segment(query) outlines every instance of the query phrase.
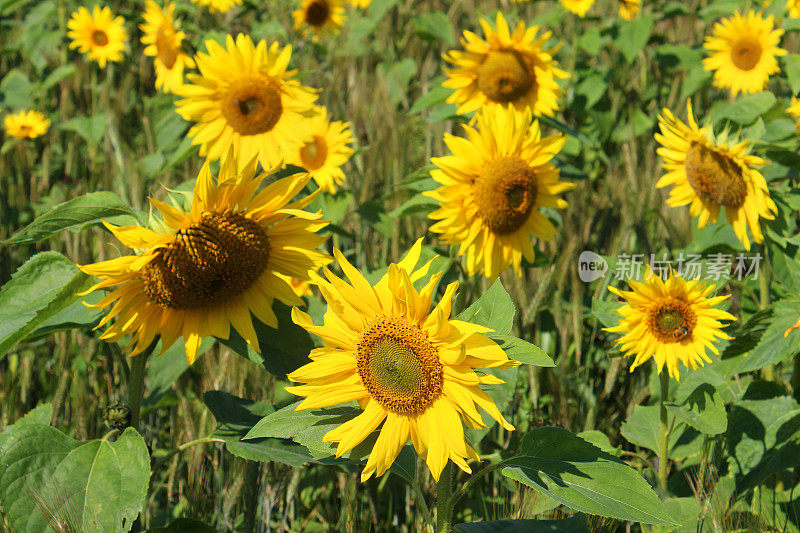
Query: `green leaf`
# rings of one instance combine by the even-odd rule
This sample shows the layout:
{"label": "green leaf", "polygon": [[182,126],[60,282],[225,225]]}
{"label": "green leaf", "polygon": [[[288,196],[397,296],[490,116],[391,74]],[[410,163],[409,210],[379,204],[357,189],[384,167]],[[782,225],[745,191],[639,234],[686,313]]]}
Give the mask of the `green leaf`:
{"label": "green leaf", "polygon": [[343,406],[321,409],[294,411],[300,402],[296,402],[264,417],[254,425],[250,431],[245,435],[244,440],[259,438],[290,438],[307,448],[313,457],[318,458],[333,456],[336,447],[336,443],[323,443],[322,438],[325,433],[360,414],[362,410],[349,406]]}
{"label": "green leaf", "polygon": [[783,70],[786,74],[789,85],[793,94],[800,92],[800,55],[796,54],[791,54],[782,58],[781,62],[783,63]]}
{"label": "green leaf", "polygon": [[610,138],[615,142],[624,142],[629,141],[652,130],[654,123],[654,118],[638,108],[633,111],[633,116],[628,118],[614,129]]}
{"label": "green leaf", "polygon": [[62,122],[58,125],[58,129],[77,132],[90,146],[98,145],[105,134],[107,118],[107,113],[100,113],[87,117],[78,117]]}
{"label": "green leaf", "polygon": [[605,452],[615,456],[615,457],[619,457],[621,449],[620,446],[615,447],[611,445],[611,442],[606,434],[597,430],[588,430],[577,434],[579,437],[596,446]]}
{"label": "green leaf", "polygon": [[654,19],[651,14],[643,14],[628,22],[621,22],[621,26],[616,41],[620,51],[628,62],[632,62],[647,43],[653,30]]}
{"label": "green leaf", "polygon": [[[681,498],[669,498],[664,500],[664,506],[670,514],[681,526],[686,527],[687,532],[694,532],[698,530],[696,526],[698,517],[701,511],[701,506],[695,497],[683,497]],[[682,528],[680,531],[684,531]]]}
{"label": "green leaf", "polygon": [[[749,372],[791,358],[800,351],[800,333],[796,330],[789,331],[785,336],[788,329],[793,326],[800,316],[800,301],[788,298],[777,302],[770,307],[754,315],[747,323],[753,322],[751,330],[743,326],[737,330],[737,335],[722,355],[723,360],[741,353],[749,353],[746,357],[742,358],[734,370],[738,373]],[[739,339],[738,332],[743,332],[743,337]]]}
{"label": "green leaf", "polygon": [[737,491],[742,492],[758,485],[776,473],[800,465],[800,405],[790,396],[777,396],[777,397],[741,400],[735,403],[730,414],[727,436],[729,469],[737,475]]}
{"label": "green leaf", "polygon": [[295,467],[301,467],[314,459],[303,447],[293,443],[271,438],[254,439],[244,442],[240,440],[264,417],[274,412],[274,407],[263,403],[237,397],[222,391],[209,391],[203,394],[204,402],[216,419],[218,425],[212,436],[223,440],[229,452],[245,459],[257,461],[275,461]]}
{"label": "green leaf", "polygon": [[623,520],[660,525],[675,525],[673,520],[651,487],[634,469],[610,454],[564,429],[552,427],[543,427],[532,430],[523,439],[518,457],[511,458],[502,470],[503,475],[544,493],[576,511]]}
{"label": "green leaf", "polygon": [[0,451],[5,442],[13,432],[18,431],[23,425],[34,424],[49,425],[53,411],[51,403],[45,403],[37,406],[22,417],[13,424],[5,428],[4,432],[0,432]]}
{"label": "green leaf", "polygon": [[68,64],[66,65],[62,65],[54,69],[44,80],[41,85],[42,89],[46,90],[50,88],[76,73],[77,71],[75,64]]}
{"label": "green leaf", "polygon": [[438,11],[432,11],[418,15],[412,19],[413,33],[429,41],[441,40],[445,44],[453,47],[456,43],[456,37],[452,22],[446,14]]}
{"label": "green leaf", "polygon": [[579,516],[557,520],[510,519],[459,524],[455,525],[455,530],[459,533],[571,533],[587,533],[591,531],[583,517]]}
{"label": "green leaf", "polygon": [[[658,405],[648,406],[636,405],[631,414],[621,426],[621,434],[627,441],[635,445],[649,449],[653,451],[657,451],[659,447],[660,435],[660,409]],[[675,447],[681,432],[679,429],[682,423],[670,433],[668,447],[670,451]]]}
{"label": "green leaf", "polygon": [[714,123],[726,119],[743,125],[747,125],[752,123],[760,116],[768,111],[777,102],[775,97],[770,91],[765,91],[756,94],[739,97],[734,103],[725,103],[713,107],[710,114]]}
{"label": "green leaf", "polygon": [[605,327],[613,327],[619,324],[623,317],[616,311],[625,304],[617,300],[601,300],[596,298],[592,298],[592,313],[600,322]]}
{"label": "green leaf", "polygon": [[727,427],[727,416],[723,401],[713,385],[706,383],[697,387],[682,403],[666,402],[666,408],[671,414],[704,434],[713,435],[724,433]]}
{"label": "green leaf", "polygon": [[519,338],[508,335],[504,335],[500,336],[490,335],[493,340],[499,344],[509,358],[520,362],[524,364],[543,367],[555,367],[554,361],[540,348]]}
{"label": "green leaf", "polygon": [[262,323],[253,316],[253,323],[259,345],[259,351],[255,350],[232,328],[228,339],[217,339],[222,343],[253,362],[263,367],[272,374],[282,377],[310,361],[308,355],[314,346],[310,336],[307,331],[292,322],[290,308],[277,300],[273,304],[273,310],[278,320],[278,328],[273,328]]}
{"label": "green leaf", "polygon": [[395,219],[422,212],[427,213],[437,209],[440,205],[438,201],[420,194],[416,194],[388,213],[390,217]]}
{"label": "green leaf", "polygon": [[430,109],[445,104],[446,100],[453,92],[453,90],[445,87],[440,86],[440,81],[436,84],[431,83],[433,87],[416,101],[409,111],[409,114],[418,114],[425,110]]}
{"label": "green leaf", "polygon": [[511,333],[515,311],[514,304],[498,278],[493,284],[479,299],[458,315],[457,319],[491,328],[498,335],[507,335]]}
{"label": "green leaf", "polygon": [[87,194],[57,205],[37,218],[30,224],[14,234],[2,243],[5,245],[36,242],[53,236],[64,230],[118,215],[134,215],[133,211],[114,193],[102,191]]}
{"label": "green leaf", "polygon": [[21,109],[30,107],[32,100],[32,85],[27,75],[18,69],[10,69],[0,83],[0,92],[3,96],[4,107],[16,108]]}
{"label": "green leaf", "polygon": [[142,508],[150,477],[150,460],[144,440],[133,428],[129,428],[115,441],[104,440],[76,441],[52,427],[44,424],[26,424],[13,431],[0,448],[0,503],[15,530],[30,532],[52,531],[48,525],[51,520],[63,520],[75,531],[127,532]]}
{"label": "green leaf", "polygon": [[92,278],[78,270],[72,262],[62,255],[55,252],[43,252],[34,256],[18,269],[0,291],[0,359],[6,354],[19,342],[48,319],[70,305],[78,299],[77,293],[89,287]]}

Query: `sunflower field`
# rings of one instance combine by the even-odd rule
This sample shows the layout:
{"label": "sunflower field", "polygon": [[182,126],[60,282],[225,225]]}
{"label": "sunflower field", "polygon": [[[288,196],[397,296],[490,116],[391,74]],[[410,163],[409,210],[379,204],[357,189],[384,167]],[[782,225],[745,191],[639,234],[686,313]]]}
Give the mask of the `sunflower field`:
{"label": "sunflower field", "polygon": [[800,0],[147,0],[100,3],[95,0],[0,0],[0,532],[244,532],[800,532]]}

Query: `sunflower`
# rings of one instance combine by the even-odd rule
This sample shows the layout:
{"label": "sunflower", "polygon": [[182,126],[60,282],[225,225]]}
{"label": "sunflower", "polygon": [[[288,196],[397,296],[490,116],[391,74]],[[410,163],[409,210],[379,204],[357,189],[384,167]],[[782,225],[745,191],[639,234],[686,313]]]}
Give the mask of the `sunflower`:
{"label": "sunflower", "polygon": [[698,217],[698,227],[703,228],[709,221],[716,222],[721,207],[725,207],[725,215],[745,249],[751,249],[747,233],[748,225],[753,239],[757,243],[764,242],[758,217],[771,220],[778,209],[770,197],[766,181],[757,168],[765,164],[765,160],[753,155],[749,155],[750,147],[747,141],[728,143],[727,131],[716,137],[708,126],[699,128],[692,113],[691,101],[687,101],[688,126],[678,119],[666,108],[659,118],[660,133],[655,134],[655,138],[661,145],[656,152],[663,158],[663,167],[666,172],[655,185],[659,188],[673,185],[667,202],[671,207],[689,205],[691,217]]}
{"label": "sunflower", "polygon": [[625,20],[631,20],[639,13],[641,5],[641,0],[618,0],[619,10],[619,16]]}
{"label": "sunflower", "polygon": [[800,0],[787,0],[786,8],[789,12],[789,17],[794,18],[800,18]]}
{"label": "sunflower", "polygon": [[232,8],[237,5],[241,5],[242,0],[192,0],[192,2],[201,7],[207,7],[211,13],[219,12],[220,13],[226,13]]}
{"label": "sunflower", "polygon": [[196,358],[201,338],[210,335],[228,339],[231,325],[257,351],[259,346],[250,313],[267,325],[277,328],[277,320],[271,308],[274,298],[292,306],[304,304],[287,282],[279,278],[277,273],[308,281],[308,271],[329,263],[330,257],[315,250],[326,238],[315,233],[327,225],[319,216],[302,210],[316,195],[290,202],[311,178],[305,173],[274,181],[257,192],[266,175],[256,176],[256,160],[252,159],[239,174],[231,151],[222,162],[218,180],[213,180],[208,161],[202,168],[196,182],[191,209],[188,213],[151,198],[152,205],[162,214],[163,224],[153,229],[136,226],[119,227],[105,224],[124,245],[137,249],[140,253],[80,267],[85,272],[103,279],[83,294],[102,288],[115,287],[109,295],[91,308],[113,307],[97,328],[116,318],[114,324],[106,329],[101,338],[113,343],[129,333],[133,337],[129,348],[133,356],[147,347],[157,334],[161,335],[162,349],[167,349],[181,334],[185,340],[187,360],[191,364]]}
{"label": "sunflower", "polygon": [[560,0],[563,7],[567,10],[577,15],[581,18],[585,16],[586,12],[590,9],[594,2],[594,0]]}
{"label": "sunflower", "polygon": [[46,118],[41,112],[30,110],[6,115],[4,122],[4,127],[5,133],[9,136],[17,138],[35,138],[44,135],[47,131],[50,125],[50,120]]}
{"label": "sunflower", "polygon": [[358,8],[365,9],[370,5],[372,0],[350,0],[350,4],[354,7]]}
{"label": "sunflower", "polygon": [[350,284],[325,269],[326,280],[312,272],[312,277],[328,303],[323,326],[315,326],[308,315],[295,308],[292,312],[294,322],[323,339],[323,347],[310,352],[312,362],[289,374],[289,380],[306,384],[286,388],[289,392],[306,397],[296,409],[314,409],[357,400],[364,413],[325,434],[323,441],[338,442],[337,457],[356,446],[385,421],[360,478],[364,481],[376,473],[379,477],[388,469],[409,437],[437,480],[449,459],[466,472],[471,472],[466,459],[479,460],[477,454],[465,441],[462,419],[471,428],[485,427],[477,405],[508,430],[514,429],[503,417],[491,398],[478,385],[503,383],[489,372],[476,373],[475,369],[517,367],[494,341],[482,334],[492,331],[485,327],[449,318],[457,281],[448,285],[440,301],[431,312],[432,297],[442,273],[434,274],[419,292],[413,284],[426,274],[430,263],[416,269],[421,249],[421,238],[401,262],[390,265],[387,273],[373,287],[338,251],[334,253]]}
{"label": "sunflower", "polygon": [[704,70],[714,73],[714,87],[729,89],[734,97],[739,93],[756,93],[765,89],[769,76],[780,71],[776,57],[787,55],[787,51],[778,47],[783,29],[773,29],[773,16],[765,18],[751,10],[745,17],[738,13],[715,24],[713,30],[713,36],[706,37],[704,45],[710,54],[703,61]]}
{"label": "sunflower", "polygon": [[277,42],[268,47],[263,39],[256,47],[249,36],[241,34],[235,39],[229,34],[226,38],[227,49],[212,40],[205,42],[209,54],[199,53],[194,57],[201,74],[187,74],[189,82],[174,91],[185,99],[176,102],[178,113],[185,119],[199,122],[188,131],[193,144],[200,145],[200,155],[216,161],[233,145],[241,163],[257,156],[263,168],[273,167],[294,152],[303,141],[302,121],[312,110],[317,93],[291,78],[296,71],[286,71],[291,55],[291,46],[281,48]]}
{"label": "sunflower", "polygon": [[534,114],[552,115],[558,108],[558,99],[562,91],[555,80],[569,77],[568,73],[558,68],[553,56],[557,49],[545,49],[545,44],[552,33],[547,32],[537,38],[538,26],[527,28],[521,20],[512,34],[505,19],[498,11],[496,22],[497,30],[492,29],[484,19],[479,20],[485,36],[485,40],[466,30],[461,41],[466,51],[450,51],[443,57],[456,68],[446,69],[448,78],[442,85],[456,90],[446,101],[459,104],[458,113],[469,113],[487,104],[496,103],[504,106],[510,103],[520,110],[530,106]]}
{"label": "sunflower", "polygon": [[559,171],[550,161],[566,142],[561,134],[542,138],[538,121],[532,121],[530,109],[520,112],[510,106],[506,108],[498,106],[483,109],[476,116],[477,129],[464,125],[466,139],[447,134],[444,140],[453,155],[431,159],[438,168],[430,172],[441,188],[423,193],[441,203],[440,208],[429,214],[429,218],[440,220],[431,227],[432,231],[443,234],[443,241],[459,246],[458,255],[466,255],[466,266],[469,276],[481,271],[489,278],[495,278],[511,265],[519,276],[522,257],[531,262],[535,259],[530,233],[542,240],[551,240],[557,231],[550,221],[539,211],[540,207],[564,209],[568,204],[558,194],[573,188],[574,184],[559,181]]}
{"label": "sunflower", "polygon": [[128,33],[124,26],[124,19],[119,16],[115,17],[110,8],[95,6],[91,13],[84,7],[80,7],[71,17],[67,24],[69,31],[67,35],[72,41],[69,46],[70,49],[78,48],[79,52],[88,54],[88,58],[96,60],[101,68],[105,68],[107,62],[120,62],[123,58],[123,51],[128,40]]}
{"label": "sunflower", "polygon": [[346,178],[340,167],[348,161],[354,150],[347,145],[354,140],[348,123],[338,122],[330,122],[326,110],[323,106],[315,106],[315,113],[313,117],[307,119],[302,129],[307,135],[305,142],[286,160],[291,164],[302,167],[310,173],[319,187],[325,191],[332,194],[336,192],[336,187],[342,185]]}
{"label": "sunflower", "polygon": [[720,329],[727,326],[719,320],[735,321],[735,317],[727,312],[714,307],[730,295],[708,297],[715,287],[695,280],[687,281],[674,272],[665,283],[659,276],[653,275],[648,268],[644,282],[628,281],[632,291],[622,291],[610,286],[609,290],[628,302],[617,310],[623,317],[617,326],[605,329],[605,331],[625,333],[616,342],[624,353],[635,358],[630,368],[631,371],[652,357],[660,374],[665,362],[670,376],[679,381],[679,361],[688,368],[695,369],[711,361],[706,352],[706,347],[716,354],[720,353],[713,343],[718,339],[731,339]]}
{"label": "sunflower", "polygon": [[787,111],[795,121],[797,128],[797,132],[800,133],[800,99],[792,96],[789,108],[788,106]]}
{"label": "sunflower", "polygon": [[174,4],[170,2],[165,3],[164,8],[159,7],[153,0],[146,0],[144,17],[145,23],[139,26],[143,33],[141,43],[147,45],[144,51],[145,55],[153,57],[156,75],[155,85],[157,89],[162,89],[166,92],[172,92],[183,84],[184,68],[194,68],[194,62],[181,48],[182,42],[185,37],[184,32],[178,30],[179,24],[174,18]]}
{"label": "sunflower", "polygon": [[343,15],[344,13],[343,0],[303,0],[301,7],[292,13],[295,30],[300,31],[302,35],[306,35],[311,31],[315,32],[313,38],[316,42],[317,36],[326,33],[331,34],[340,33],[344,19]]}

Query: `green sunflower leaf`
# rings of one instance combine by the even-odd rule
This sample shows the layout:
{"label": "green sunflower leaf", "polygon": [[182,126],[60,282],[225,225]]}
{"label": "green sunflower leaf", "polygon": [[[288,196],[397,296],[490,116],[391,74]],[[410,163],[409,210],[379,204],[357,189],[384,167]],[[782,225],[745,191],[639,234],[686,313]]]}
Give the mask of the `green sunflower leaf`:
{"label": "green sunflower leaf", "polygon": [[544,427],[531,430],[523,439],[518,455],[508,460],[501,471],[503,475],[545,494],[579,512],[655,525],[676,525],[674,521],[650,485],[632,468],[620,460],[574,434],[561,428]]}

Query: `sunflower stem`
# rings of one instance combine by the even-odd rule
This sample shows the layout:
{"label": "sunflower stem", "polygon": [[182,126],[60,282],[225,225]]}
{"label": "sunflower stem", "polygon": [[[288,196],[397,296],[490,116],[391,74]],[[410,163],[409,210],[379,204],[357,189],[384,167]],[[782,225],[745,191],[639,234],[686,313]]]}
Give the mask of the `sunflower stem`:
{"label": "sunflower stem", "polygon": [[454,503],[451,498],[452,494],[453,468],[454,465],[449,459],[440,476],[437,486],[437,522],[436,533],[450,533],[452,520],[453,508]]}
{"label": "sunflower stem", "polygon": [[131,411],[131,427],[139,430],[141,404],[144,390],[145,371],[147,360],[154,350],[156,345],[160,341],[160,336],[156,336],[148,347],[141,353],[131,358],[130,369],[128,381],[128,406]]}
{"label": "sunflower stem", "polygon": [[659,405],[660,409],[660,438],[658,454],[658,475],[659,487],[663,496],[667,496],[667,473],[668,459],[667,455],[668,447],[668,440],[670,429],[668,422],[668,415],[666,407],[669,391],[669,374],[665,368],[660,374],[660,382],[661,386],[660,391]]}

